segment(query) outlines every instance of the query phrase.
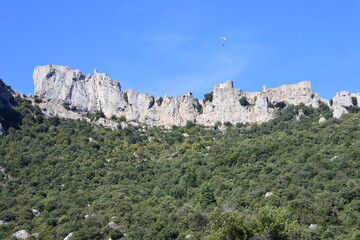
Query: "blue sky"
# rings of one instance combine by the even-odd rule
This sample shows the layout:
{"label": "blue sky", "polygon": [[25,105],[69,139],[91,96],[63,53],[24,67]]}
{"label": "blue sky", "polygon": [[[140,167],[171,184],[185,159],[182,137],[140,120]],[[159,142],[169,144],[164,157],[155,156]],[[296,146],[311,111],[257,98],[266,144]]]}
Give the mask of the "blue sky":
{"label": "blue sky", "polygon": [[[123,89],[135,89],[140,92],[163,96],[167,93],[173,96],[179,96],[189,91],[193,92],[200,99],[217,84],[229,79],[234,81],[235,87],[247,91],[260,91],[263,85],[273,87],[305,81],[311,81],[314,90],[329,100],[338,91],[360,92],[360,1],[352,0],[333,1],[329,0],[275,1],[261,0],[248,1],[236,0],[151,0],[63,1],[41,0],[24,1],[15,0],[11,1],[1,0],[0,5],[0,78],[20,93],[33,93],[32,72],[35,66],[50,64],[64,65],[74,69],[80,69],[84,74],[92,73],[95,68],[119,81]],[[228,38],[223,47],[222,35]]]}

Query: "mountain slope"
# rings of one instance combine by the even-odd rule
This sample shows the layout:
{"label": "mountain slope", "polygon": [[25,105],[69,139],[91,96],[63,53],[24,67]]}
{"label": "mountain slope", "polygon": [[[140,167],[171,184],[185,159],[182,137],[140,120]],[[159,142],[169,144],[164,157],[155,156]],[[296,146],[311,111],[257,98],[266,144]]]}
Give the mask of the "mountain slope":
{"label": "mountain slope", "polygon": [[[17,230],[24,229],[39,234],[39,239],[62,239],[73,231],[72,239],[118,239],[127,233],[127,239],[183,239],[191,234],[193,239],[224,239],[230,233],[239,233],[238,226],[249,234],[247,239],[254,237],[265,239],[356,239],[359,235],[358,224],[360,220],[359,207],[360,114],[348,114],[339,119],[330,119],[318,124],[319,116],[332,116],[329,108],[326,104],[316,109],[304,105],[290,106],[284,110],[273,120],[259,125],[227,124],[224,131],[218,129],[225,127],[218,124],[210,128],[189,122],[183,127],[174,127],[168,130],[158,127],[142,129],[130,128],[113,131],[99,126],[95,127],[84,121],[60,119],[56,117],[44,118],[38,108],[30,106],[28,102],[18,99],[20,103],[14,110],[22,117],[18,129],[10,128],[8,135],[0,140],[0,165],[2,169],[0,220],[7,222],[0,226],[0,239],[9,239]],[[233,218],[236,225],[226,225],[228,229],[224,230],[224,222]],[[36,209],[41,213],[34,216],[30,209]],[[120,228],[110,228],[109,222],[113,222]],[[274,193],[269,197],[264,197],[267,192]]]}

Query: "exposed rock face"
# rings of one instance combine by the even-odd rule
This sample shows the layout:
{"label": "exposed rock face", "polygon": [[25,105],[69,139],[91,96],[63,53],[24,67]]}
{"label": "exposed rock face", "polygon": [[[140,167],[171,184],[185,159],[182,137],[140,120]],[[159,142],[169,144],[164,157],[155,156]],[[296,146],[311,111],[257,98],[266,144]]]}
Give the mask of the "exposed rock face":
{"label": "exposed rock face", "polygon": [[45,66],[40,66],[35,68],[33,75],[35,90],[35,94],[44,99],[52,103],[67,104],[75,106],[82,111],[87,111],[91,112],[101,110],[106,114],[109,115],[115,112],[119,111],[119,107],[125,105],[119,82],[113,80],[105,74],[94,71],[94,76],[86,75],[82,74],[79,70],[71,70],[64,66],[47,65]]}
{"label": "exposed rock face", "polygon": [[[318,100],[325,101],[325,100],[311,90],[310,82],[301,82],[297,84],[289,85],[285,85],[278,88],[267,89],[265,86],[261,92],[244,92],[239,89],[234,89],[231,81],[228,81],[224,84],[216,85],[213,91],[213,102],[205,102],[205,106],[202,114],[197,117],[198,122],[206,125],[213,124],[218,121],[223,122],[228,121],[232,123],[245,122],[259,123],[268,121],[274,117],[276,103],[282,103],[286,105],[292,104],[295,105],[302,103],[316,107],[318,106]],[[243,106],[240,102],[240,99],[245,97],[248,104]]]}
{"label": "exposed rock face", "polygon": [[349,92],[345,91],[341,91],[340,93],[339,91],[333,99],[333,103],[332,107],[334,112],[334,117],[339,117],[343,114],[349,112],[343,107],[349,106],[353,105],[352,104],[351,94]]}
{"label": "exposed rock face", "polygon": [[15,238],[23,240],[28,239],[26,238],[30,237],[34,235],[30,232],[26,230],[20,230],[13,234],[13,235]]}
{"label": "exposed rock face", "polygon": [[7,86],[0,78],[0,108],[3,107],[9,107],[13,106],[13,98],[19,94],[15,91],[9,86]]}
{"label": "exposed rock face", "polygon": [[[264,87],[262,91],[256,92],[243,92],[242,90],[233,88],[233,82],[229,81],[215,86],[212,92],[212,101],[197,100],[190,92],[180,97],[171,97],[167,95],[163,98],[156,98],[152,95],[140,93],[134,90],[121,90],[120,84],[106,75],[95,70],[93,76],[83,74],[78,70],[73,70],[63,66],[47,65],[36,67],[33,74],[35,86],[35,94],[43,100],[41,107],[48,109],[44,112],[50,115],[58,115],[62,117],[77,119],[83,117],[78,113],[87,112],[101,111],[107,116],[126,117],[127,121],[151,126],[158,125],[170,126],[175,125],[185,125],[188,120],[207,125],[212,125],[218,122],[243,123],[247,122],[254,123],[265,122],[273,118],[277,108],[281,108],[291,104],[296,105],[302,103],[309,106],[318,107],[319,100],[329,105],[329,102],[316,93],[312,91],[310,82],[302,82],[270,89]],[[334,117],[338,117],[347,111],[344,106],[352,105],[350,92],[340,92],[333,100]],[[76,112],[65,110],[62,104],[74,108]],[[356,96],[360,103],[360,94]]]}
{"label": "exposed rock face", "polygon": [[64,239],[64,240],[68,240],[72,237],[73,233],[74,232],[69,233]]}
{"label": "exposed rock face", "polygon": [[327,121],[326,120],[326,118],[324,117],[320,117],[319,122],[320,123]]}
{"label": "exposed rock face", "polygon": [[[15,102],[14,101],[14,97],[20,95],[9,86],[7,85],[0,79],[0,108],[5,108],[14,106]],[[4,137],[6,134],[5,130],[2,124],[1,123],[1,115],[0,117],[0,137]]]}

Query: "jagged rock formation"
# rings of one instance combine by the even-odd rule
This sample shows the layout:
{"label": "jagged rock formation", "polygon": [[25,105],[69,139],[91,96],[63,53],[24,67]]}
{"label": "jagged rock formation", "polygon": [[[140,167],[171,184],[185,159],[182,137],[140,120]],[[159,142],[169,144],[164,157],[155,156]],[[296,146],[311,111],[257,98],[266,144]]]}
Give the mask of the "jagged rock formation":
{"label": "jagged rock formation", "polygon": [[0,108],[3,107],[10,107],[14,105],[14,100],[13,102],[14,97],[18,95],[18,93],[11,88],[11,87],[7,85],[0,79]]}
{"label": "jagged rock formation", "polygon": [[348,113],[347,109],[344,107],[352,106],[353,104],[352,97],[356,98],[358,103],[360,103],[360,93],[354,93],[352,94],[346,91],[342,91],[335,94],[337,95],[331,100],[333,100],[332,107],[334,112],[333,113],[334,117],[340,117],[342,114],[347,113]]}
{"label": "jagged rock formation", "polygon": [[[41,107],[51,114],[71,118],[82,118],[80,113],[87,112],[101,111],[107,116],[126,117],[127,121],[134,122],[150,126],[157,125],[169,126],[174,125],[184,125],[188,120],[207,125],[212,125],[217,122],[244,123],[259,123],[267,121],[273,118],[277,108],[281,108],[291,104],[296,105],[302,103],[316,107],[320,101],[330,105],[329,101],[325,100],[318,94],[312,91],[310,82],[305,82],[268,89],[264,86],[262,91],[256,92],[243,92],[242,90],[233,88],[233,82],[229,81],[215,86],[211,94],[211,99],[203,100],[196,99],[190,92],[180,97],[171,97],[167,95],[163,98],[157,98],[148,94],[139,93],[134,90],[121,90],[120,84],[103,73],[99,73],[95,70],[93,76],[83,74],[78,70],[72,70],[64,66],[47,65],[36,67],[33,74],[35,89],[35,95],[43,100]],[[333,116],[338,117],[347,112],[344,107],[353,105],[351,96],[356,96],[360,103],[360,94],[351,94],[344,91],[337,94],[333,100],[331,108],[335,111]],[[62,105],[77,111],[66,111]]]}
{"label": "jagged rock formation", "polygon": [[[242,122],[243,123],[247,122],[258,123],[265,122],[273,118],[276,108],[291,104],[295,105],[302,103],[316,107],[318,106],[318,100],[326,101],[311,90],[310,82],[301,82],[297,84],[290,85],[286,85],[276,88],[268,89],[264,86],[262,91],[258,92],[244,92],[239,89],[234,89],[233,86],[232,81],[228,81],[223,84],[216,85],[213,91],[213,101],[205,103],[203,114],[200,114],[197,119],[199,123],[208,124],[212,124],[218,121],[223,122],[228,121],[232,123]],[[246,102],[242,104],[241,99]],[[276,107],[278,103],[279,107]]]}
{"label": "jagged rock formation", "polygon": [[94,76],[86,75],[82,74],[79,70],[71,70],[67,67],[61,66],[45,65],[47,66],[36,67],[33,74],[35,89],[35,94],[53,103],[70,104],[79,108],[79,110],[92,112],[101,109],[107,113],[105,114],[111,114],[119,110],[118,107],[124,105],[124,99],[120,97],[121,91],[119,83],[113,80],[105,74],[94,72]]}
{"label": "jagged rock formation", "polygon": [[[0,108],[2,108],[13,107],[15,103],[14,101],[14,97],[20,95],[9,86],[7,85],[0,79]],[[2,124],[1,125],[2,117],[0,114],[0,137],[4,137],[6,134],[5,130]]]}

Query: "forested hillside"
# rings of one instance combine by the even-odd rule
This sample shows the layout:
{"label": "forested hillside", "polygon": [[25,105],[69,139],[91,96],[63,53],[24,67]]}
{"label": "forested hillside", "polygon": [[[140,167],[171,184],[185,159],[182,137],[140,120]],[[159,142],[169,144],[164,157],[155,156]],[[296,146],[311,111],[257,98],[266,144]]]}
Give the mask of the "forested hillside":
{"label": "forested hillside", "polygon": [[[0,121],[9,132],[0,142],[0,221],[0,239],[12,239],[12,234],[22,229],[39,234],[38,239],[63,239],[72,232],[70,240],[87,239],[209,239],[360,239],[360,170],[360,113],[346,114],[340,119],[331,119],[331,113],[325,104],[316,109],[304,105],[290,106],[279,112],[277,118],[261,125],[217,124],[213,127],[206,127],[189,122],[185,126],[166,129],[160,127],[144,128],[134,127],[112,130],[83,121],[44,117],[39,108],[17,98],[18,106],[13,109],[0,109]],[[325,116],[328,120],[319,124],[319,116]],[[38,216],[31,210],[39,210]]]}

